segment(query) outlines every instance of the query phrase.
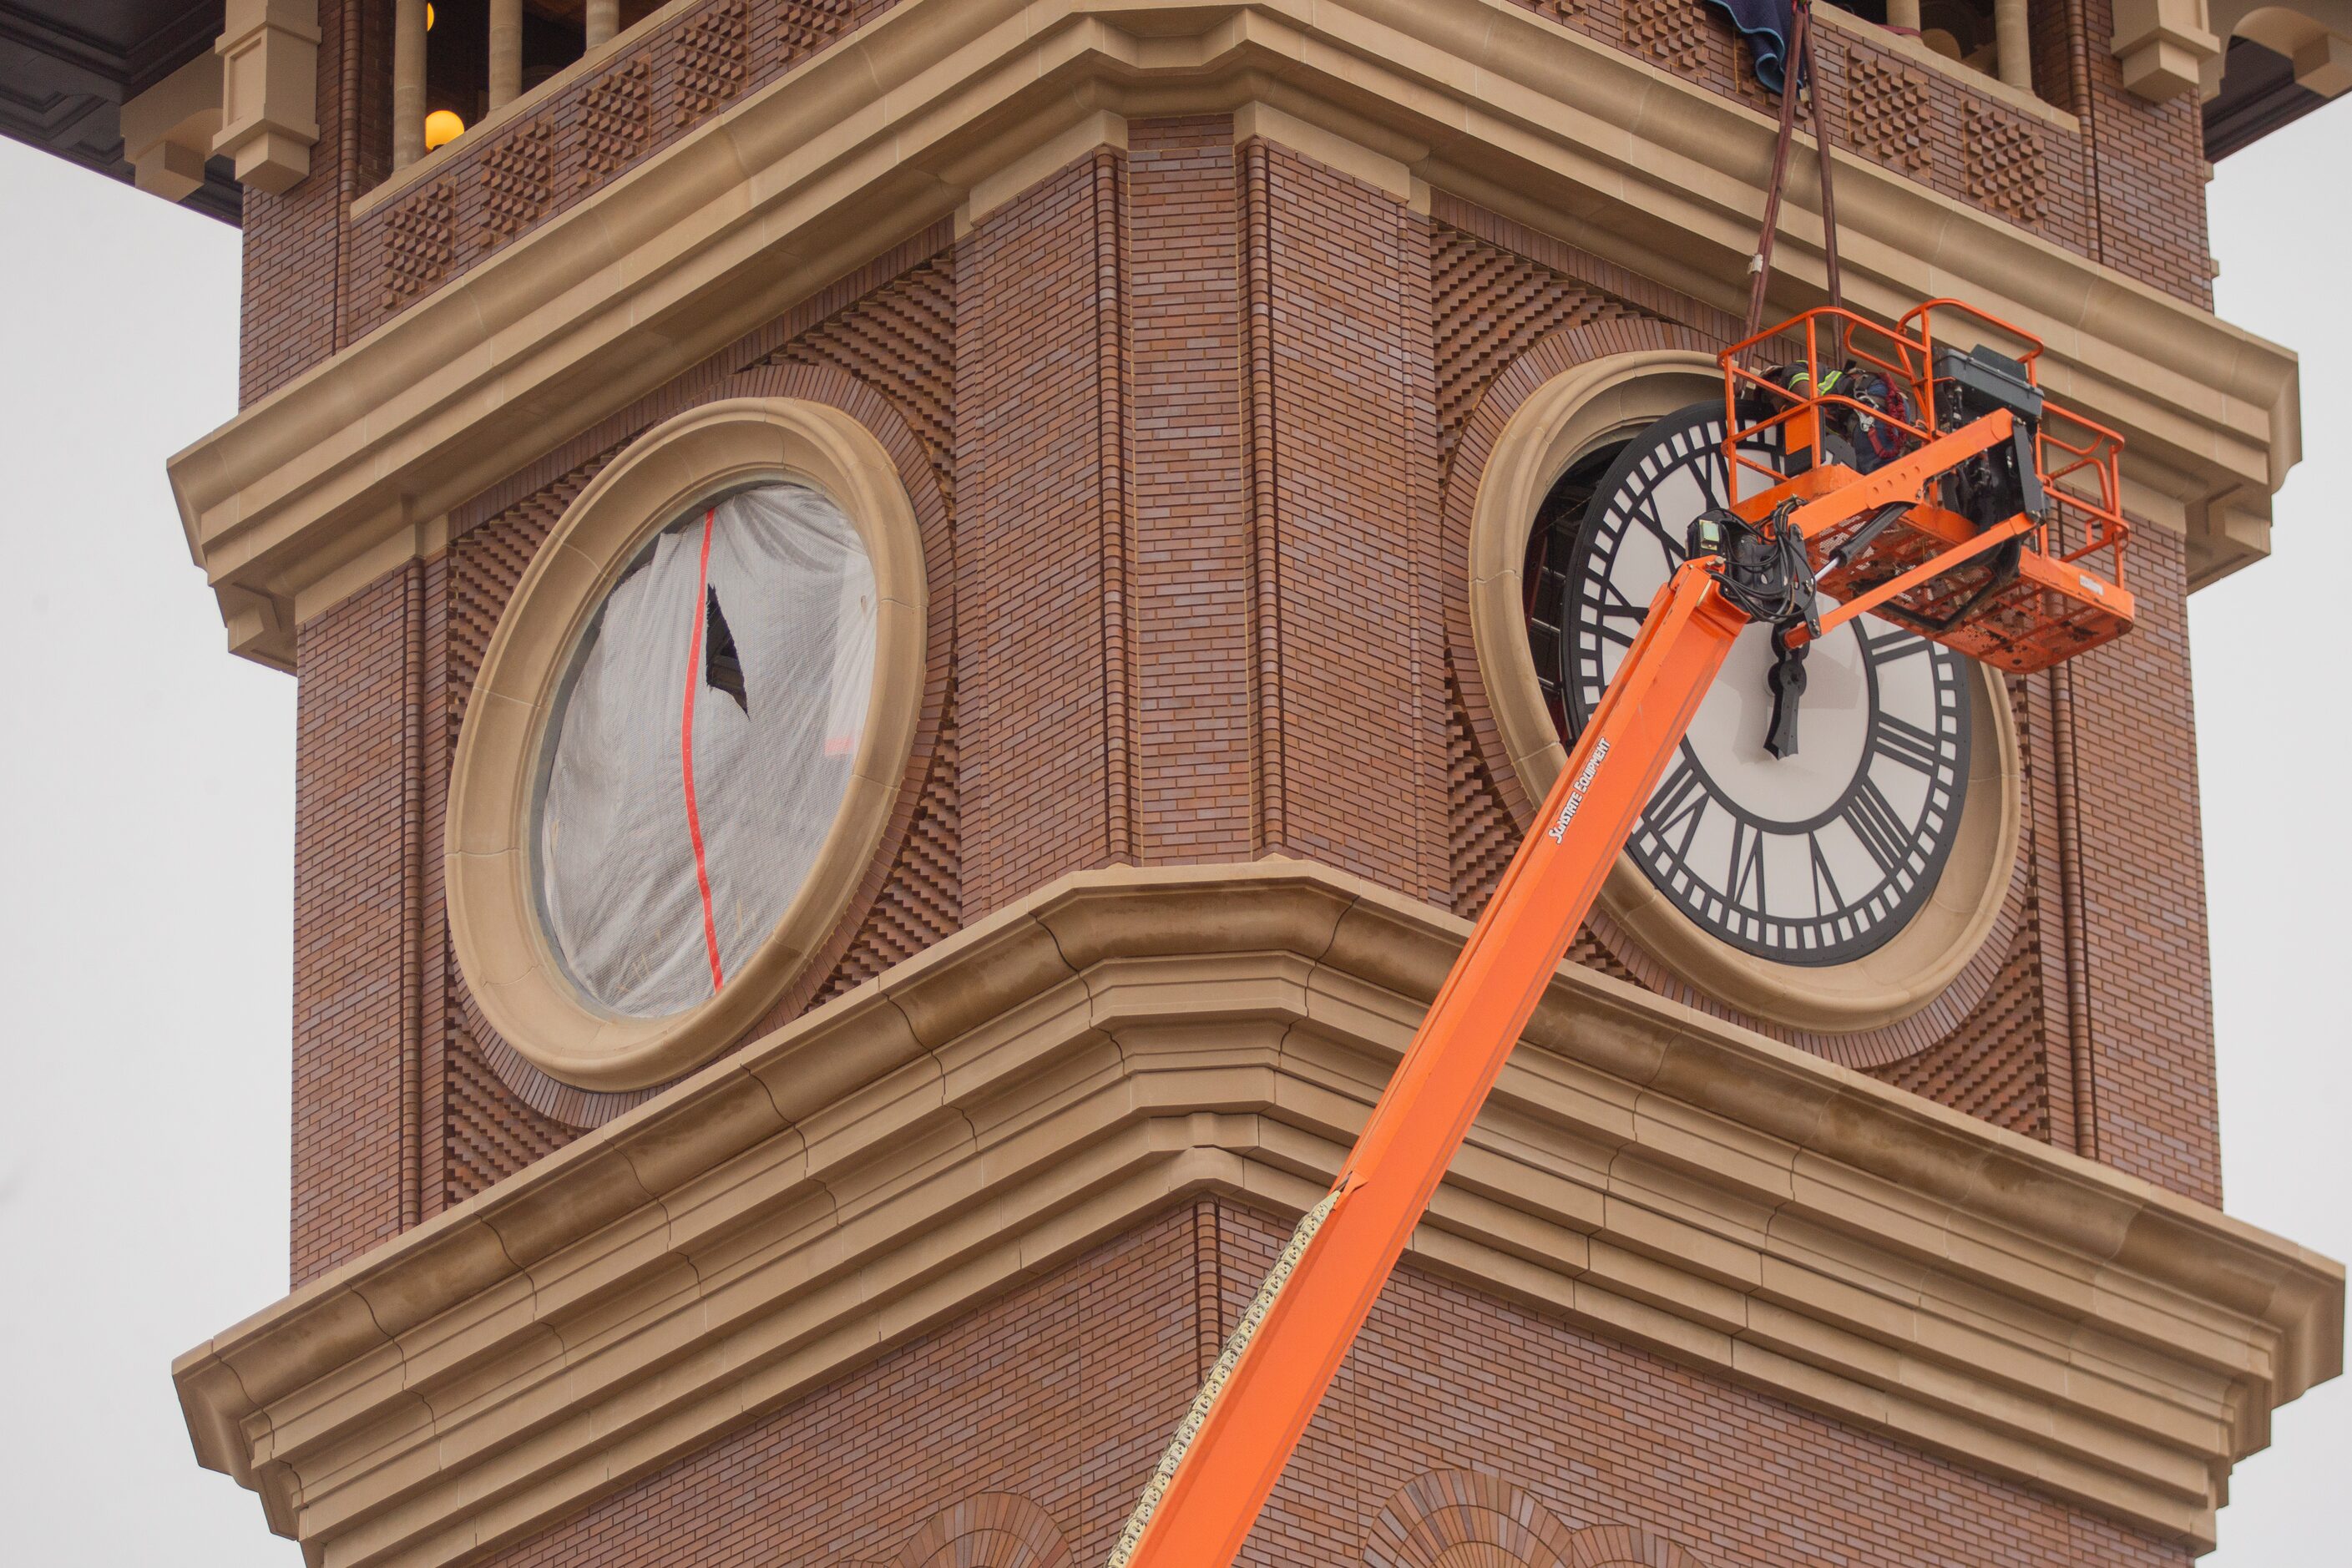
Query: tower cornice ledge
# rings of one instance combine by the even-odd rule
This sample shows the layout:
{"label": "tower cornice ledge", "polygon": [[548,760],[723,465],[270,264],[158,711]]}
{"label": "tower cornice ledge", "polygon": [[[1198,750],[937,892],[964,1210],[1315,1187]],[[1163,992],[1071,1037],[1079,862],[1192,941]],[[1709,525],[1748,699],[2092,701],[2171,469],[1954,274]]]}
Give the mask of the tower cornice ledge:
{"label": "tower cornice ledge", "polygon": [[[1037,892],[183,1355],[173,1371],[199,1459],[260,1492],[271,1524],[320,1565],[440,1565],[524,1533],[1196,1194],[1213,1191],[1294,1215],[1326,1187],[1469,928],[1462,921],[1318,865],[1274,859],[1244,866],[1079,873]],[[2161,1533],[2209,1546],[2231,1462],[2266,1443],[2271,1408],[2341,1370],[2342,1267],[2175,1194],[1956,1113],[1582,968],[1563,967],[1413,1242],[1413,1259],[1466,1283]]]}
{"label": "tower cornice ledge", "polygon": [[[467,271],[172,459],[170,470],[191,550],[220,597],[233,650],[290,666],[295,625],[402,561],[438,549],[446,510],[693,366],[874,255],[942,218],[1009,196],[1080,139],[1091,145],[1128,116],[1265,107],[1263,120],[1394,173],[1402,190],[1447,188],[1715,304],[1737,310],[1761,206],[1774,127],[1762,114],[1499,0],[908,0]],[[2130,500],[2147,517],[2189,533],[2193,579],[2208,581],[2264,552],[2269,499],[2300,453],[2294,357],[2182,302],[1864,160],[1841,153],[1838,176],[1848,298],[1889,315],[1932,295],[1962,295],[2045,338],[2052,390],[2127,435]],[[1821,298],[1821,233],[1810,174],[1792,180],[1775,301],[1793,310]]]}

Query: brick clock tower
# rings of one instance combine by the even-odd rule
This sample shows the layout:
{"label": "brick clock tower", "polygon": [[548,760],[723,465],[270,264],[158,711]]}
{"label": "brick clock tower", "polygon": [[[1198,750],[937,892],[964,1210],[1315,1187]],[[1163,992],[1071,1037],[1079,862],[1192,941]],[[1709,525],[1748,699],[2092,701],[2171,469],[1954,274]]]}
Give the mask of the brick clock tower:
{"label": "brick clock tower", "polygon": [[[1100,1563],[1226,1331],[1339,1162],[1545,792],[1705,464],[1716,352],[1737,335],[1777,113],[1722,15],[1695,0],[687,0],[666,5],[237,0],[206,68],[214,98],[124,166],[236,175],[246,241],[242,413],[171,464],[188,534],[238,653],[299,682],[291,1295],[191,1350],[173,1369],[194,1447],[325,1568],[1047,1567]],[[2181,1565],[2211,1544],[2232,1463],[2268,1442],[2271,1410],[2341,1369],[2343,1269],[2221,1213],[2185,595],[2266,553],[2270,497],[2298,452],[2294,360],[2210,313],[2205,162],[2332,92],[2352,43],[2271,9],[2222,63],[2220,0],[1895,0],[1816,19],[1849,301],[1883,317],[1951,294],[2042,336],[2044,382],[2124,436],[2138,630],[2050,674],[2011,679],[1880,626],[1820,648],[1803,760],[1773,763],[1749,732],[1761,687],[1736,656],[1248,1542],[1246,1562],[1399,1568]],[[1783,211],[1775,307],[1822,300],[1823,237],[1808,153]]]}

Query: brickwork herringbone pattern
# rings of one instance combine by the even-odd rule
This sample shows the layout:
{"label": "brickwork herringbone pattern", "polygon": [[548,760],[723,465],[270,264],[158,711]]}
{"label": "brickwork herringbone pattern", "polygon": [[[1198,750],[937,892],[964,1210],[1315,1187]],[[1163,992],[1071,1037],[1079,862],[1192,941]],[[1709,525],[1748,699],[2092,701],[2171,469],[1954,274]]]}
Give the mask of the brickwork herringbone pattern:
{"label": "brickwork herringbone pattern", "polygon": [[1881,1068],[1864,1069],[1873,1077],[2029,1137],[2049,1141],[2052,1135],[2050,1088],[2040,988],[2038,939],[2031,904],[2028,917],[2018,924],[1996,981],[1962,1026],[1924,1052]]}
{"label": "brickwork herringbone pattern", "polygon": [[954,276],[952,259],[942,258],[925,262],[812,329],[770,356],[772,363],[832,364],[859,377],[881,394],[915,431],[951,505],[954,498],[953,348],[955,320]]}
{"label": "brickwork herringbone pattern", "polygon": [[814,1006],[853,988],[960,930],[962,924],[961,807],[953,689],[950,688],[925,784],[896,864],[860,931],[811,1002]]}
{"label": "brickwork herringbone pattern", "polygon": [[1442,224],[1434,229],[1431,270],[1441,464],[1449,461],[1465,419],[1492,380],[1538,339],[1559,330],[1637,313],[1591,286]]}

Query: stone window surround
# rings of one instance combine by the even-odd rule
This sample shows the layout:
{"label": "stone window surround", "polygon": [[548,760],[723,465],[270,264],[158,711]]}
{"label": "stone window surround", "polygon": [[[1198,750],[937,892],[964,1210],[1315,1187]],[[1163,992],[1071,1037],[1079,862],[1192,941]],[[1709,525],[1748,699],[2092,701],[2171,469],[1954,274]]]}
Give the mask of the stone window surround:
{"label": "stone window surround", "polygon": [[[711,403],[678,415],[632,442],[566,510],[524,574],[488,648],[453,760],[444,858],[453,950],[485,1019],[523,1057],[559,1080],[595,1091],[642,1089],[697,1067],[751,1026],[814,959],[842,918],[887,826],[916,736],[926,674],[928,595],[923,552],[911,503],[895,463],[872,433],[842,409],[793,398],[738,398]],[[564,977],[541,930],[530,881],[529,825],[544,733],[581,632],[644,542],[704,497],[772,478],[814,482],[854,521],[873,565],[877,600],[877,651],[866,721],[843,804],[798,893],[765,943],[720,992],[696,1007],[654,1019],[619,1016],[588,1003]]]}
{"label": "stone window surround", "polygon": [[[1995,928],[2009,896],[2021,836],[2022,766],[2004,682],[1988,667],[1970,660],[1974,731],[1968,801],[1936,897],[1886,945],[1849,963],[1798,969],[1748,954],[1712,938],[1654,889],[1631,856],[1621,852],[1600,895],[1600,906],[1622,931],[1686,983],[1751,1016],[1811,1033],[1848,1034],[1882,1028],[1924,1009],[1958,977]],[[1622,437],[1682,406],[1721,395],[1722,378],[1713,357],[1686,350],[1653,350],[1606,356],[1551,379],[1515,412],[1486,461],[1475,501],[1468,569],[1472,633],[1481,675],[1506,753],[1530,799],[1548,793],[1567,758],[1541,694],[1523,622],[1522,573],[1528,528],[1545,493],[1576,458],[1608,438]]]}

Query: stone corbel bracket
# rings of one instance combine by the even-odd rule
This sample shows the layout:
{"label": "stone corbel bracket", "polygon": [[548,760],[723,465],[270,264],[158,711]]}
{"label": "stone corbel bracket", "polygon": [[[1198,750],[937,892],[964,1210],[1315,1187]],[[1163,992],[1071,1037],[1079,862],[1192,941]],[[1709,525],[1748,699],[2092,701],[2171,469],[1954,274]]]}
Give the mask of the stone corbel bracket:
{"label": "stone corbel bracket", "polygon": [[2159,102],[2198,88],[2208,61],[2218,61],[2223,47],[2207,24],[2206,0],[2115,0],[2111,51],[2121,61],[2124,82],[2128,90]]}
{"label": "stone corbel bracket", "polygon": [[[1737,313],[1771,159],[1774,123],[1760,113],[1502,0],[906,0],[467,271],[172,459],[170,470],[192,553],[217,591],[236,652],[290,666],[294,626],[425,547],[436,519],[926,226],[1015,192],[1085,136],[1114,136],[1127,116],[1227,111],[1315,156],[1415,189],[1447,189]],[[2129,500],[2161,526],[2188,530],[2197,503],[2230,490],[2244,514],[2278,487],[2300,453],[2294,358],[2194,308],[1859,157],[1841,153],[1838,184],[1848,300],[1890,319],[1927,297],[1964,296],[2043,338],[2051,391],[2126,435]],[[1784,206],[1776,303],[1793,309],[1821,300],[1822,234],[1801,184]],[[2189,537],[2192,580],[2208,580],[2254,558],[2239,540]]]}
{"label": "stone corbel bracket", "polygon": [[132,165],[136,187],[175,203],[205,185],[206,163],[221,123],[224,65],[216,54],[198,55],[160,82],[123,103],[120,118],[125,157]]}
{"label": "stone corbel bracket", "polygon": [[[510,1541],[1204,1190],[1295,1215],[1324,1191],[1468,931],[1465,922],[1330,869],[1281,859],[1246,866],[1076,874],[952,938],[185,1354],[173,1370],[198,1458],[260,1492],[272,1528],[299,1538],[313,1565],[428,1568]],[[2271,1408],[2341,1369],[2343,1268],[2191,1201],[1966,1117],[1580,968],[1560,972],[1412,1244],[1415,1262],[1579,1324],[2198,1546],[2208,1546],[2231,1462],[2266,1443]]]}
{"label": "stone corbel bracket", "polygon": [[318,27],[316,0],[227,0],[223,34],[215,45],[222,79],[222,125],[212,144],[214,153],[234,157],[237,180],[249,187],[275,194],[286,192],[310,173],[310,151],[320,135],[316,117]]}
{"label": "stone corbel bracket", "polygon": [[[2352,87],[2352,0],[2295,0],[2282,5],[2267,0],[2196,0],[2203,22],[2221,41],[2201,64],[2200,94],[2209,100],[2220,91],[2228,39],[2242,36],[2288,58],[2297,85],[2328,100]],[[2192,0],[2153,0],[2169,5],[2185,5]],[[2120,8],[2116,52],[2122,54]]]}

